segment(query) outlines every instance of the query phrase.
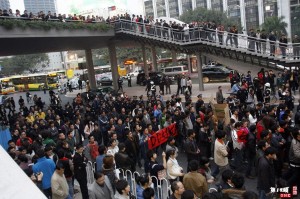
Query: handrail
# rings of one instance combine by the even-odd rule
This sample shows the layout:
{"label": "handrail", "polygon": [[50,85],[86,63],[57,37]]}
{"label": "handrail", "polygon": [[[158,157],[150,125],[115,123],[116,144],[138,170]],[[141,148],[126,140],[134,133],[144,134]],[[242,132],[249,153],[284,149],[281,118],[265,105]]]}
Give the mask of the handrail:
{"label": "handrail", "polygon": [[204,29],[203,27],[199,27],[183,30],[177,30],[170,27],[160,26],[155,25],[136,22],[122,19],[114,21],[115,29],[116,32],[125,32],[133,34],[153,37],[168,41],[172,41],[176,43],[183,44],[187,43],[188,44],[200,42],[207,44],[228,47],[235,49],[239,49],[239,51],[244,51],[258,55],[274,57],[281,59],[300,59],[300,43],[282,43],[277,40],[272,42],[269,38],[265,39],[257,39],[256,37],[252,37],[245,34],[236,34],[225,31],[220,32],[220,31],[212,29]]}

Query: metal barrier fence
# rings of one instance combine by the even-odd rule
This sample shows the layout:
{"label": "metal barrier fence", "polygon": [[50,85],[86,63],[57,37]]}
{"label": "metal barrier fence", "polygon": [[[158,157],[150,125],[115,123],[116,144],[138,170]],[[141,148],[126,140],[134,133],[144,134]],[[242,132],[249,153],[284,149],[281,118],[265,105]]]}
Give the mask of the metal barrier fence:
{"label": "metal barrier fence", "polygon": [[283,59],[300,59],[300,43],[280,43],[278,40],[274,41],[267,39],[259,39],[255,37],[251,37],[245,34],[236,34],[225,31],[221,31],[210,29],[205,29],[201,27],[193,28],[180,31],[169,27],[159,26],[135,22],[125,20],[114,21],[116,32],[120,31],[124,31],[135,34],[148,36],[155,37],[167,41],[171,41],[179,43],[194,43],[201,42],[201,43],[221,46],[228,47],[240,50],[263,55],[271,56]]}
{"label": "metal barrier fence", "polygon": [[[155,178],[157,183],[154,187],[156,193],[157,199],[167,199],[170,195],[172,193],[171,190],[169,180],[168,180],[164,178],[160,180],[158,180],[156,176],[151,176],[152,180],[153,179]],[[120,171],[118,175],[119,179],[126,179],[129,184],[130,185],[132,194],[136,196],[137,194],[136,190],[138,185],[136,179],[137,176],[141,176],[139,172],[135,171],[133,174],[130,170],[116,169],[115,168],[115,172]],[[87,176],[87,180],[88,184],[92,184],[94,181],[95,165],[96,164],[89,161],[86,166]]]}

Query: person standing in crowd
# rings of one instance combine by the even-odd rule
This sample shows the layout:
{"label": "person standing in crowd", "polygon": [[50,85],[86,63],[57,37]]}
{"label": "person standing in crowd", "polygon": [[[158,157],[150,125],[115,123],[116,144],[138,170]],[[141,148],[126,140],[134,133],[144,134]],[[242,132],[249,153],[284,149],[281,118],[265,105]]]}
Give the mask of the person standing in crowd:
{"label": "person standing in crowd", "polygon": [[109,199],[114,199],[114,192],[111,184],[107,176],[100,172],[95,172],[94,177],[95,180],[92,184],[88,189],[89,197],[91,199],[98,199],[102,198]]}
{"label": "person standing in crowd", "polygon": [[175,181],[171,183],[171,185],[172,195],[168,198],[171,199],[180,199],[182,195],[185,190],[184,186],[181,181]]}
{"label": "person standing in crowd", "polygon": [[181,95],[182,93],[182,91],[181,78],[182,80],[181,75],[178,75],[177,78],[177,95],[179,95],[179,91]]}
{"label": "person standing in crowd", "polygon": [[276,37],[273,31],[271,31],[269,35],[270,49],[270,56],[275,56],[275,50],[276,46],[275,48],[277,38]]}
{"label": "person standing in crowd", "polygon": [[87,160],[84,156],[83,152],[84,150],[83,146],[79,144],[79,145],[76,146],[76,150],[75,154],[73,158],[74,170],[74,176],[75,178],[78,182],[79,183],[82,196],[83,199],[89,199],[87,183],[87,179],[86,164]]}
{"label": "person standing in crowd", "polygon": [[[187,161],[188,163],[192,161],[193,160],[199,160],[200,155],[200,151],[198,147],[197,146],[195,139],[195,135],[196,135],[194,131],[192,130],[188,130],[187,136],[188,136],[185,143],[185,150],[187,157]],[[188,172],[189,170],[189,166],[187,170]]]}
{"label": "person standing in crowd", "polygon": [[132,87],[131,83],[132,79],[131,75],[128,75],[127,82],[128,80],[128,87]]}
{"label": "person standing in crowd", "polygon": [[270,188],[273,187],[275,187],[275,174],[273,161],[276,160],[276,152],[275,148],[271,147],[270,147],[266,149],[264,153],[264,156],[260,158],[258,163],[257,170],[257,178],[258,184],[257,184],[259,192],[259,198],[264,199],[268,198],[267,197],[267,194],[269,194],[271,190]]}
{"label": "person standing in crowd", "polygon": [[220,86],[219,85],[218,90],[216,94],[216,100],[218,104],[223,104],[224,100],[223,94],[222,91],[222,86]]}
{"label": "person standing in crowd", "polygon": [[64,166],[62,162],[58,161],[56,165],[56,169],[51,178],[51,179],[52,199],[66,199],[69,195],[69,189],[67,181],[64,174],[64,170],[65,170]]}
{"label": "person standing in crowd", "polygon": [[187,83],[187,87],[189,92],[189,95],[192,95],[192,82],[191,77],[188,77]]}
{"label": "person standing in crowd", "polygon": [[287,45],[288,41],[286,35],[284,34],[282,34],[279,40],[280,44],[279,42],[280,51],[281,49],[282,58],[285,59],[286,57]]}
{"label": "person standing in crowd", "polygon": [[183,74],[181,78],[181,84],[180,82],[181,88],[181,94],[184,94],[185,92],[186,87],[187,89],[187,80],[185,76]]}
{"label": "person standing in crowd", "polygon": [[287,179],[288,186],[295,186],[299,187],[300,185],[299,181],[300,175],[300,156],[299,158],[300,150],[300,132],[299,128],[294,128],[292,132],[292,140],[289,152],[290,164],[290,168],[287,175],[285,177],[286,181]]}
{"label": "person standing in crowd", "polygon": [[119,92],[121,90],[122,93],[123,91],[123,81],[122,77],[119,77],[118,80],[118,88],[117,92]]}
{"label": "person standing in crowd", "polygon": [[81,90],[82,90],[82,81],[80,77],[78,80],[78,89]]}
{"label": "person standing in crowd", "polygon": [[295,34],[292,40],[293,46],[293,51],[294,59],[300,59],[300,39],[297,34]]}
{"label": "person standing in crowd", "polygon": [[202,198],[204,194],[208,192],[208,186],[206,180],[206,178],[201,174],[196,171],[199,169],[199,165],[197,160],[193,160],[189,162],[188,165],[190,172],[183,176],[183,184],[186,190],[192,190],[198,198]]}
{"label": "person standing in crowd", "polygon": [[51,187],[51,178],[55,170],[55,164],[53,160],[52,159],[48,159],[45,157],[45,153],[43,149],[40,149],[36,151],[36,154],[38,158],[36,163],[32,166],[32,169],[33,173],[38,174],[42,172],[43,174],[42,182],[42,186],[43,192],[47,198],[51,198],[52,194]]}
{"label": "person standing in crowd", "polygon": [[214,161],[218,168],[219,172],[219,174],[222,174],[224,170],[228,169],[229,168],[228,155],[227,147],[225,143],[224,142],[226,139],[226,133],[223,131],[220,130],[216,132],[216,137],[214,149]]}

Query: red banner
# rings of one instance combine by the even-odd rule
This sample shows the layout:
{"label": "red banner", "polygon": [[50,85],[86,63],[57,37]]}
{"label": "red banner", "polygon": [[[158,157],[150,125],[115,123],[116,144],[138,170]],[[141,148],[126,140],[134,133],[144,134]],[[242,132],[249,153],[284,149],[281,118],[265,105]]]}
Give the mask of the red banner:
{"label": "red banner", "polygon": [[159,146],[167,141],[170,136],[177,136],[178,133],[176,127],[176,123],[174,123],[170,125],[169,126],[158,131],[156,133],[149,137],[148,144],[148,149],[150,150]]}

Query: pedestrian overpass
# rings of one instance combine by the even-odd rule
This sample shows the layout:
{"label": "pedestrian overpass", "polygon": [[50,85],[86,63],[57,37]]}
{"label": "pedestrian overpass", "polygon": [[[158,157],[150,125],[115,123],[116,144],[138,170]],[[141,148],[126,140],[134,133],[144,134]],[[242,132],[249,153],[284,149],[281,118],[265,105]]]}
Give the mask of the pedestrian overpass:
{"label": "pedestrian overpass", "polygon": [[[202,65],[204,65],[204,57],[209,57],[222,63],[228,62],[229,63],[233,62],[241,67],[246,67],[250,69],[252,65],[264,67],[276,67],[278,65],[282,65],[286,67],[300,67],[300,61],[295,57],[294,52],[298,49],[299,44],[283,44],[266,40],[257,40],[244,34],[229,34],[226,32],[218,32],[215,30],[197,28],[180,31],[167,27],[153,25],[133,22],[124,20],[120,20],[109,24],[109,29],[102,31],[83,29],[71,30],[61,29],[39,30],[32,28],[22,29],[17,27],[13,29],[7,29],[0,25],[0,41],[2,45],[0,52],[0,56],[5,56],[23,54],[72,50],[85,50],[88,73],[91,88],[96,87],[92,56],[92,49],[108,47],[110,54],[110,61],[112,68],[114,86],[116,87],[118,78],[117,63],[116,46],[136,47],[138,45],[142,47],[144,64],[146,61],[146,47],[150,47],[152,52],[152,62],[155,69],[157,64],[155,47],[158,47],[171,50],[174,64],[176,63],[176,53],[196,54],[197,58],[199,82],[199,89],[203,90],[202,73]],[[285,52],[285,56],[278,52],[278,48]],[[255,47],[260,45],[261,49]],[[145,73],[148,73],[146,66]],[[67,22],[70,23],[79,23],[77,22]],[[53,23],[45,21],[44,23]],[[55,22],[59,24],[64,22]]]}

